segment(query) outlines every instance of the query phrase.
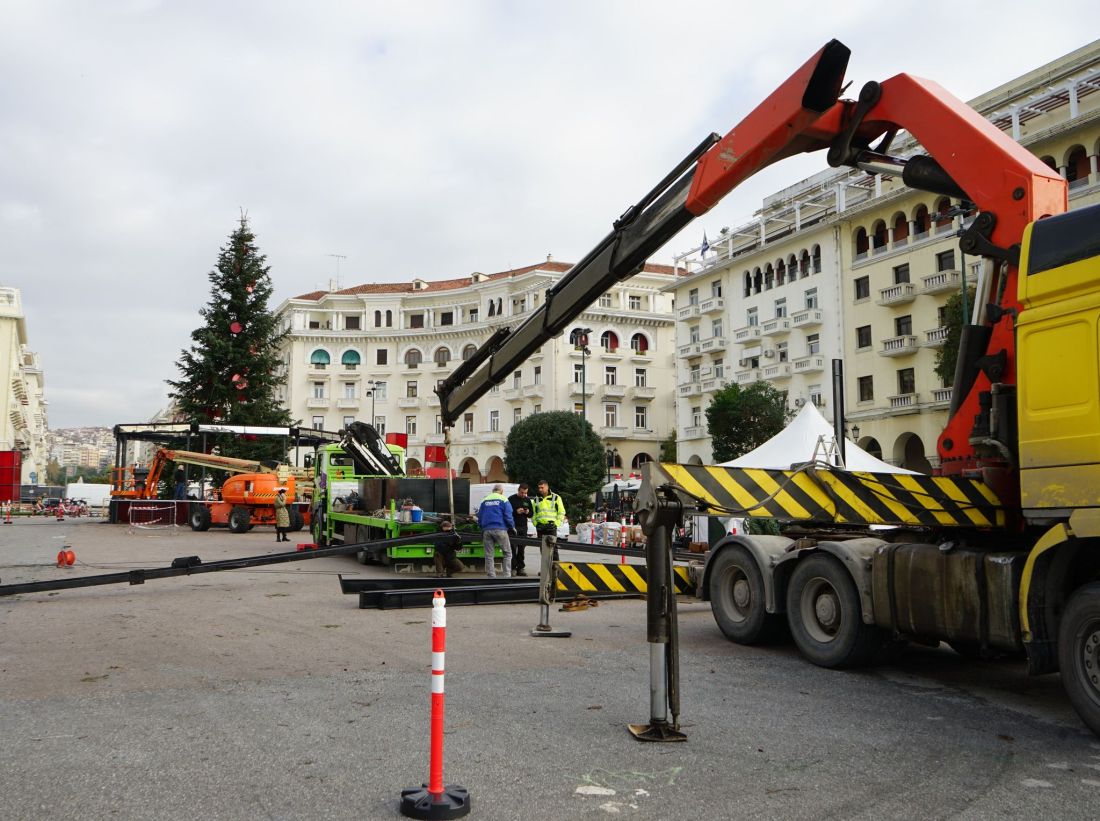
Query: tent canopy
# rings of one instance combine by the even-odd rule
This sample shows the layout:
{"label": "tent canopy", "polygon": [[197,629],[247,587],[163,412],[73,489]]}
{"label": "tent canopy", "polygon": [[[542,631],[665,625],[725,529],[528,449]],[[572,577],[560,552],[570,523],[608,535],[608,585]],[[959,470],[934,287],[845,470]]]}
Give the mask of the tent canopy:
{"label": "tent canopy", "polygon": [[[784,470],[790,469],[792,465],[811,461],[817,452],[817,458],[827,458],[819,443],[824,443],[831,448],[835,442],[833,427],[821,414],[813,403],[807,403],[789,424],[776,435],[752,451],[722,464],[722,466]],[[848,471],[913,474],[918,472],[892,465],[871,455],[849,440],[845,439],[845,466]]]}

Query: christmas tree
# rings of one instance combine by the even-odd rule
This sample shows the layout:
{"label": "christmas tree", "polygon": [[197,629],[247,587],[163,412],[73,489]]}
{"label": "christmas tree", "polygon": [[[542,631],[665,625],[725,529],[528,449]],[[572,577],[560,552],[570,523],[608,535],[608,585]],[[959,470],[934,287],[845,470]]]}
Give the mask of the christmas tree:
{"label": "christmas tree", "polygon": [[[178,366],[182,377],[177,381],[167,380],[181,416],[191,422],[257,426],[289,426],[289,414],[275,394],[286,378],[277,347],[286,333],[278,331],[276,319],[267,307],[273,288],[265,256],[259,252],[246,216],[242,214],[239,225],[220,252],[216,268],[210,271],[211,293],[209,302],[199,311],[204,323],[191,334],[192,346],[182,351]],[[282,459],[286,443],[277,438],[218,436],[207,440],[208,449],[216,444],[223,455],[255,459]]]}

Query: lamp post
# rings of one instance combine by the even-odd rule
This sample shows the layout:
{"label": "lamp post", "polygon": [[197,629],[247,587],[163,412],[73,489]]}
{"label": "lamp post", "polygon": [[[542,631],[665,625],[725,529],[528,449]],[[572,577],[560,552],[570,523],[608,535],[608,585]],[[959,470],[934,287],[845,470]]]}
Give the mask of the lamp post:
{"label": "lamp post", "polygon": [[[968,309],[967,278],[965,253],[960,245],[961,290],[962,326],[969,325]],[[957,216],[964,218],[975,210],[973,205],[964,201],[942,212],[942,216],[948,216],[953,218]],[[955,232],[957,237],[961,239],[966,232],[966,227],[961,227]]]}
{"label": "lamp post", "polygon": [[582,419],[587,421],[586,404],[586,360],[591,352],[588,346],[588,335],[592,332],[592,328],[581,328],[577,339],[581,351],[582,363],[581,375],[582,397]]}
{"label": "lamp post", "polygon": [[607,468],[607,483],[611,483],[611,474],[618,456],[618,452],[616,448],[608,446],[605,450],[605,456]]}
{"label": "lamp post", "polygon": [[371,411],[370,424],[373,428],[375,425],[375,380],[368,380],[368,389],[367,393],[371,399]]}

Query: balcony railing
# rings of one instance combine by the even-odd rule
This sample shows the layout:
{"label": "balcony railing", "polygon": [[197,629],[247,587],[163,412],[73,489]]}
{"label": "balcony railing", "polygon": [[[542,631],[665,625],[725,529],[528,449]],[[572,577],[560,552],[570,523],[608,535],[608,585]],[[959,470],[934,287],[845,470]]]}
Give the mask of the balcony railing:
{"label": "balcony railing", "polygon": [[605,426],[598,428],[598,433],[602,439],[626,438],[627,434],[627,428],[624,426]]}
{"label": "balcony railing", "polygon": [[922,294],[935,294],[959,290],[961,275],[959,270],[945,270],[922,278]]}
{"label": "balcony railing", "polygon": [[634,386],[631,390],[632,396],[634,399],[641,400],[647,400],[655,398],[655,388],[651,386]]}
{"label": "balcony railing", "polygon": [[570,395],[578,396],[582,395],[593,395],[595,388],[595,383],[588,383],[572,382],[569,386]]}
{"label": "balcony railing", "polygon": [[925,332],[925,340],[922,344],[926,347],[942,347],[945,342],[948,335],[949,328],[946,326],[930,330]]}
{"label": "balcony railing", "polygon": [[735,375],[735,380],[739,385],[750,384],[760,380],[761,372],[759,368],[737,372]]}
{"label": "balcony railing", "polygon": [[520,387],[509,387],[502,389],[501,393],[506,401],[515,401],[523,399]]}
{"label": "balcony railing", "polygon": [[788,378],[791,373],[791,367],[789,363],[778,363],[766,366],[761,369],[763,379],[781,379]]}
{"label": "balcony railing", "polygon": [[678,355],[682,358],[701,355],[700,343],[697,342],[684,345],[678,347]]}
{"label": "balcony railing", "polygon": [[779,317],[766,321],[761,326],[761,336],[779,336],[789,333],[791,322],[788,317]]}
{"label": "balcony railing", "polygon": [[918,393],[907,393],[888,397],[891,410],[900,411],[917,412],[917,403]]}
{"label": "balcony railing", "polygon": [[885,306],[908,303],[913,301],[916,296],[916,291],[915,286],[911,283],[902,283],[880,290],[880,297],[876,302],[878,305]]}
{"label": "balcony railing", "polygon": [[796,359],[791,362],[794,373],[806,373],[823,371],[824,365],[824,358],[819,355],[811,355]]}
{"label": "balcony railing", "polygon": [[759,339],[761,335],[761,328],[757,325],[751,325],[736,330],[734,333],[735,342],[744,343],[754,340]]}
{"label": "balcony railing", "polygon": [[545,387],[540,384],[533,384],[531,385],[527,385],[523,387],[523,396],[527,398],[541,398],[545,396]]}
{"label": "balcony railing", "polygon": [[821,309],[812,308],[814,309],[807,309],[794,313],[791,317],[792,327],[803,328],[818,326],[822,324],[822,313]]}
{"label": "balcony railing", "polygon": [[720,312],[724,311],[725,305],[724,299],[720,297],[712,297],[702,301],[699,306],[700,313],[705,314]]}
{"label": "balcony railing", "polygon": [[917,342],[917,337],[914,335],[903,335],[884,340],[882,349],[879,352],[880,355],[892,357],[909,355],[915,353],[918,347]]}
{"label": "balcony railing", "polygon": [[418,408],[420,404],[420,397],[402,397],[397,400],[397,407],[405,409],[414,408]]}
{"label": "balcony railing", "polygon": [[601,396],[608,398],[620,398],[626,396],[626,386],[617,384],[605,384],[601,386]]}
{"label": "balcony railing", "polygon": [[727,345],[725,336],[716,336],[706,339],[699,343],[699,348],[702,353],[712,353],[724,351]]}
{"label": "balcony railing", "polygon": [[339,398],[336,402],[337,409],[357,409],[360,405],[358,398]]}
{"label": "balcony railing", "polygon": [[953,387],[944,387],[942,388],[937,388],[932,390],[933,404],[938,406],[947,405],[951,402],[953,391]]}
{"label": "balcony railing", "polygon": [[686,320],[699,315],[700,309],[699,304],[685,306],[677,310],[677,320]]}
{"label": "balcony railing", "polygon": [[700,382],[694,381],[679,386],[678,391],[679,396],[684,397],[696,395],[700,394],[702,390]]}
{"label": "balcony railing", "polygon": [[481,431],[479,434],[481,441],[488,442],[502,442],[506,440],[506,432],[499,430],[491,430],[489,431]]}
{"label": "balcony railing", "polygon": [[697,439],[706,437],[707,431],[705,426],[689,426],[684,429],[684,439]]}
{"label": "balcony railing", "polygon": [[331,400],[327,397],[310,397],[307,401],[307,408],[312,409],[317,409],[328,408]]}

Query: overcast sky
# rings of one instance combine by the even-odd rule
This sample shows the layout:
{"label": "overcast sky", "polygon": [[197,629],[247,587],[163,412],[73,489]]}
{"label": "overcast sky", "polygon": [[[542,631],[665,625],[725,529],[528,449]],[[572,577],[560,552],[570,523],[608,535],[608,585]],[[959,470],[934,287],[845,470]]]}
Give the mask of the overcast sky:
{"label": "overcast sky", "polygon": [[[51,428],[143,421],[166,404],[165,379],[177,377],[175,362],[209,296],[208,274],[243,207],[271,266],[277,303],[338,278],[344,287],[366,282],[449,278],[531,264],[546,257],[575,262],[605,234],[612,220],[650,188],[711,130],[724,133],[832,36],[853,50],[849,71],[855,93],[863,82],[904,71],[933,78],[965,100],[1087,43],[1096,34],[1094,2],[883,3],[855,0],[842,3],[622,2],[205,2],[0,0],[0,285],[21,287],[30,343],[44,366]],[[765,195],[825,167],[823,156],[787,161],[742,187],[653,257],[658,263],[751,216]]]}

